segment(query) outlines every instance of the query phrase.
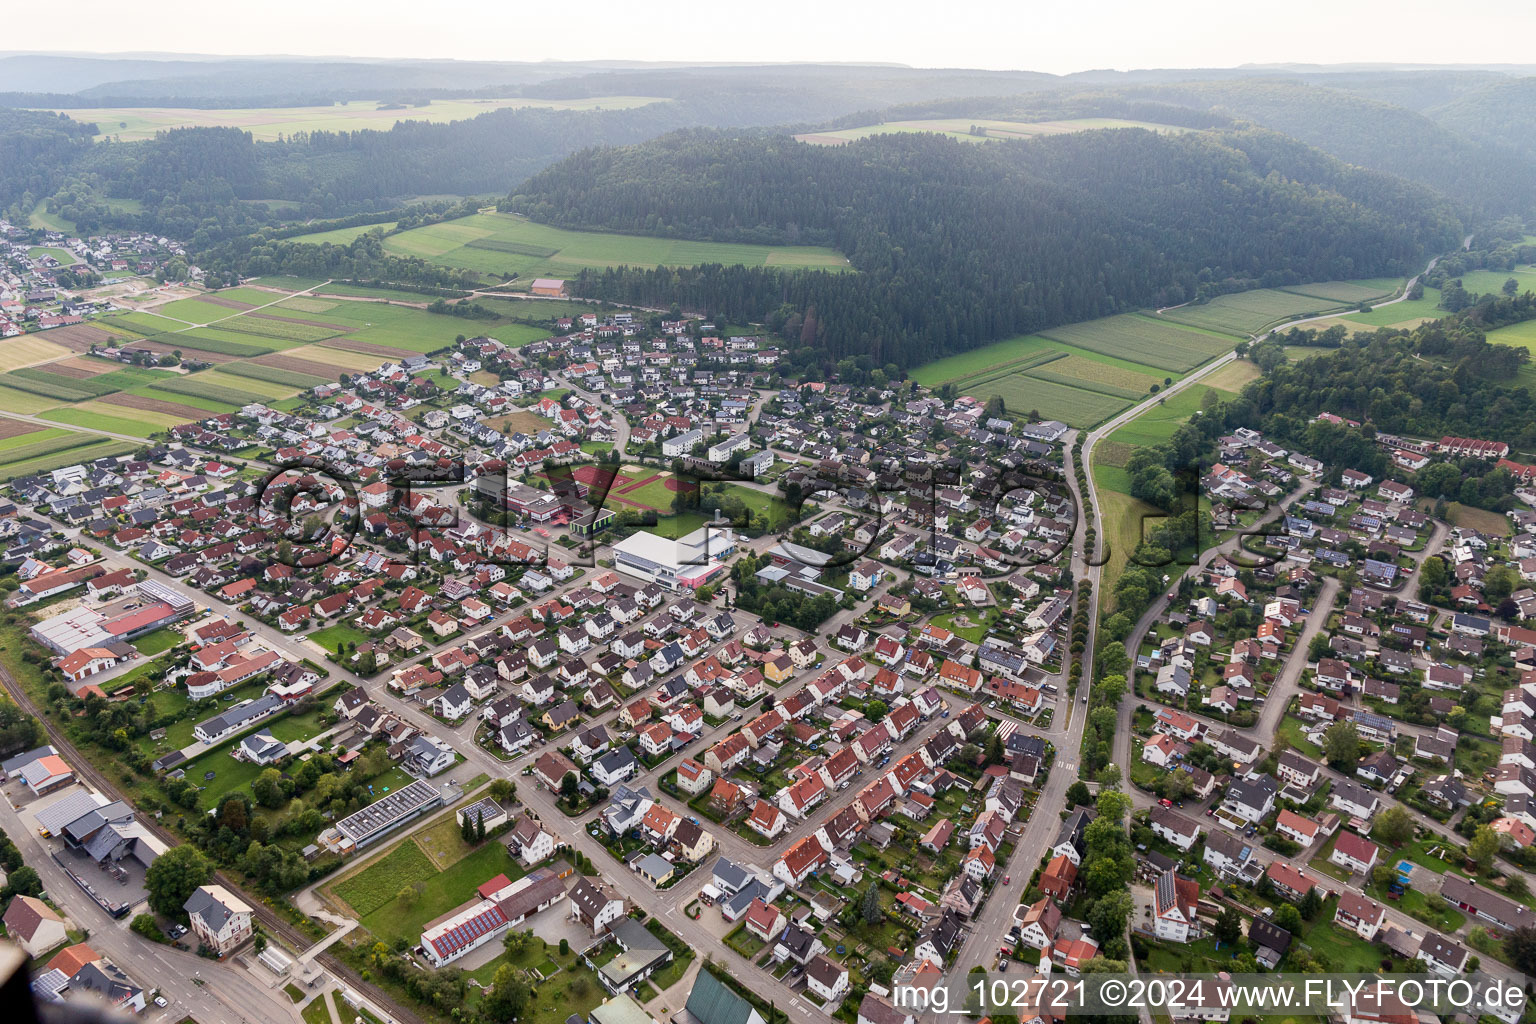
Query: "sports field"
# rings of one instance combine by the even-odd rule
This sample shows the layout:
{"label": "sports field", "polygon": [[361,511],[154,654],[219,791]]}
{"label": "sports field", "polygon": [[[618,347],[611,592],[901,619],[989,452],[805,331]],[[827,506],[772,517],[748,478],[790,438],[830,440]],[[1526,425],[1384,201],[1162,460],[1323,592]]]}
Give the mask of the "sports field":
{"label": "sports field", "polygon": [[1108,118],[1083,118],[1036,122],[1024,122],[984,119],[948,118],[889,122],[823,132],[802,133],[794,136],[797,140],[818,145],[843,145],[855,140],[881,134],[924,132],[939,134],[965,141],[984,141],[990,139],[1020,139],[1097,129],[1122,128],[1140,128],[1164,132],[1183,132],[1191,129],[1148,122]]}
{"label": "sports field", "polygon": [[427,104],[389,109],[375,101],[303,107],[253,108],[215,110],[157,107],[128,107],[72,109],[65,112],[76,121],[96,123],[103,137],[131,141],[151,138],[159,131],[182,127],[223,126],[243,128],[258,140],[271,141],[297,132],[387,130],[398,121],[444,122],[467,119],[500,109],[531,107],[554,109],[627,109],[667,100],[634,96],[605,96],[570,100],[526,98],[434,100]]}
{"label": "sports field", "polygon": [[[511,214],[483,213],[456,220],[422,227],[385,237],[385,249],[399,255],[420,257],[437,264],[467,269],[500,278],[517,274],[523,283],[535,277],[573,277],[582,269],[623,265],[644,266],[687,266],[710,263],[831,269],[848,269],[848,262],[842,255],[828,248],[754,245],[679,240],[599,232],[572,231],[539,224]],[[313,241],[315,236],[300,235],[293,241]]]}

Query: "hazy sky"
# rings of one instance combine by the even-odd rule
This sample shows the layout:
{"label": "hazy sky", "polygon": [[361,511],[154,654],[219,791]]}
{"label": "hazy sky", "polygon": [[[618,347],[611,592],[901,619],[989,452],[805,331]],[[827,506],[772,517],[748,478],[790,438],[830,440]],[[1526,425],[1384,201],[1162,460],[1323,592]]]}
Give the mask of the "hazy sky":
{"label": "hazy sky", "polygon": [[426,2],[419,0],[267,0],[259,4],[221,5],[199,0],[159,0],[144,8],[120,0],[74,0],[64,18],[51,4],[14,4],[6,16],[5,49],[118,53],[138,51],[249,55],[280,54],[511,60],[634,59],[765,61],[891,61],[919,66],[1038,70],[1059,73],[1098,68],[1223,67],[1256,62],[1528,63],[1536,60],[1530,41],[1536,28],[1536,4],[1475,5],[1464,9],[1435,0],[1296,0],[1279,6],[1221,0],[1074,0],[935,3],[931,0],[776,0],[770,3],[685,0],[656,4],[623,0],[586,0],[580,3]]}

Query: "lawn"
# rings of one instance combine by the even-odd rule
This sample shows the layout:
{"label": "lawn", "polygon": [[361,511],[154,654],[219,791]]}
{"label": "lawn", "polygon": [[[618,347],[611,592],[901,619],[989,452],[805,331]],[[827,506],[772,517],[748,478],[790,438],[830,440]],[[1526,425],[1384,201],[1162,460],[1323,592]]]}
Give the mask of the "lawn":
{"label": "lawn", "polygon": [[1366,942],[1353,932],[1332,923],[1336,899],[1330,899],[1318,919],[1303,936],[1303,941],[1319,956],[1326,958],[1327,968],[1332,973],[1357,973],[1372,974],[1380,972],[1382,956],[1372,944]]}
{"label": "lawn", "polygon": [[66,250],[60,248],[41,246],[35,246],[28,250],[28,257],[35,260],[48,256],[54,258],[61,266],[69,266],[78,262],[75,256]]}
{"label": "lawn", "polygon": [[1479,270],[1466,272],[1460,276],[1464,289],[1477,294],[1500,294],[1506,281],[1514,279],[1518,282],[1519,292],[1536,290],[1536,267],[1529,265],[1516,266],[1513,271],[1493,270]]}
{"label": "lawn", "polygon": [[301,1016],[305,1024],[330,1024],[331,1019],[327,1001],[323,991],[301,1009]]}
{"label": "lawn", "polygon": [[774,246],[693,241],[598,232],[571,231],[540,224],[512,214],[484,213],[422,227],[385,237],[385,251],[500,277],[518,274],[521,283],[535,277],[572,278],[584,269],[623,265],[642,266],[689,266],[707,263],[828,269],[848,268],[847,258],[829,248],[802,246]]}
{"label": "lawn", "polygon": [[1423,296],[1419,299],[1410,299],[1374,307],[1370,312],[1345,314],[1340,319],[1371,327],[1390,327],[1405,324],[1412,324],[1425,318],[1437,318],[1449,315],[1447,311],[1437,308],[1442,297],[1439,289],[1425,288]]}
{"label": "lawn", "polygon": [[438,873],[437,869],[412,839],[400,843],[383,856],[360,870],[338,881],[331,886],[332,892],[347,903],[358,915],[367,915],[394,901],[403,887],[418,881],[424,881]]}
{"label": "lawn", "polygon": [[1108,440],[1136,447],[1157,445],[1168,441],[1178,427],[1198,412],[1207,393],[1214,392],[1220,399],[1231,399],[1233,394],[1200,383],[1191,385],[1171,396],[1160,400],[1152,406],[1108,435]]}
{"label": "lawn", "polygon": [[1322,759],[1322,752],[1321,748],[1307,739],[1303,733],[1300,721],[1287,715],[1282,717],[1278,731],[1280,735],[1285,737],[1293,749],[1310,758],[1317,759]]}
{"label": "lawn", "polygon": [[368,641],[369,637],[364,633],[345,623],[337,623],[309,633],[309,638],[327,649],[334,656],[343,642],[356,644]]}
{"label": "lawn", "polygon": [[[224,795],[234,792],[248,792],[251,785],[265,768],[248,761],[236,760],[229,752],[236,748],[233,743],[213,752],[204,754],[183,765],[188,782],[203,787],[198,804],[204,809],[213,808]],[[210,780],[203,778],[208,771],[215,772],[215,777]]]}
{"label": "lawn", "polygon": [[1114,584],[1129,562],[1129,557],[1142,540],[1144,523],[1164,514],[1160,509],[1129,495],[1129,477],[1124,469],[1107,465],[1096,457],[1091,468],[1101,513],[1101,557],[1105,559],[1103,585],[1100,589],[1101,608],[1112,611]]}
{"label": "lawn", "polygon": [[146,657],[152,657],[181,643],[185,639],[181,633],[169,628],[160,628],[142,636],[133,642],[132,646]]}
{"label": "lawn", "polygon": [[[476,887],[499,874],[505,874],[514,881],[524,873],[500,841],[492,839],[440,873],[413,838],[408,844],[415,852],[410,864],[413,873],[416,865],[414,856],[421,856],[431,870],[427,876],[398,881],[392,871],[374,880],[373,891],[383,888],[387,897],[384,902],[362,916],[362,923],[376,936],[388,942],[401,937],[413,942],[419,940],[424,925],[474,897]],[[423,889],[418,897],[403,900],[399,895],[402,888],[419,880]],[[391,880],[394,885],[393,890],[387,890]]]}

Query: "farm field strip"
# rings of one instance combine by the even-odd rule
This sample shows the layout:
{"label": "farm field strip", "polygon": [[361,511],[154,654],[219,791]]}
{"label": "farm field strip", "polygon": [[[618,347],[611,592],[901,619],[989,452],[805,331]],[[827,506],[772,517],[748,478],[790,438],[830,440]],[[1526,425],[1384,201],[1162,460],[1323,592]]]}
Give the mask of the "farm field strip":
{"label": "farm field strip", "polygon": [[[1363,279],[1356,281],[1325,282],[1291,289],[1259,289],[1222,295],[1202,304],[1192,304],[1164,310],[1157,316],[1181,323],[1222,331],[1243,337],[1250,336],[1283,320],[1321,315],[1336,311],[1346,312],[1349,306],[1360,304],[1368,299],[1389,297],[1402,282],[1389,288],[1382,288],[1392,279]],[[1315,296],[1326,292],[1331,295],[1356,295],[1362,297],[1346,299]],[[1303,294],[1300,289],[1311,289],[1312,293]],[[1404,319],[1411,314],[1405,313],[1395,319]],[[1395,310],[1396,303],[1385,310]]]}
{"label": "farm field strip", "polygon": [[1363,303],[1395,296],[1405,282],[1400,278],[1375,278],[1355,281],[1337,281],[1288,286],[1279,290],[1306,296],[1332,300],[1344,303]]}
{"label": "farm field strip", "polygon": [[842,145],[860,139],[882,134],[901,133],[935,133],[965,141],[980,142],[990,139],[1027,138],[1098,129],[1134,127],[1163,132],[1182,132],[1190,129],[1148,122],[1109,118],[1083,118],[1033,122],[962,118],[942,118],[890,122],[824,132],[809,132],[794,136],[797,140],[818,145]]}
{"label": "farm field strip", "polygon": [[145,409],[131,409],[95,402],[83,402],[78,405],[48,411],[40,414],[41,418],[78,427],[147,438],[153,433],[186,422],[187,418]]}
{"label": "farm field strip", "polygon": [[[648,266],[683,266],[715,262],[731,264],[832,269],[848,269],[847,259],[832,249],[806,246],[774,246],[694,241],[601,232],[575,231],[539,224],[511,214],[482,213],[385,236],[386,251],[492,275],[517,274],[525,277],[572,276],[581,269],[623,265]],[[308,241],[309,236],[296,236],[293,240]]]}
{"label": "farm field strip", "polygon": [[63,428],[52,428],[40,427],[32,432],[5,439],[6,443],[0,450],[0,465],[33,460],[58,452],[82,446],[95,440],[92,436]]}
{"label": "farm field strip", "polygon": [[1132,397],[1140,397],[1148,393],[1151,387],[1161,383],[1161,379],[1151,375],[1075,356],[1067,356],[1062,359],[1053,361],[1035,371],[1035,376],[1045,372],[1084,382],[1077,385],[1087,387],[1097,384],[1118,389],[1107,393],[1129,392]]}
{"label": "farm field strip", "polygon": [[71,355],[72,350],[48,340],[44,334],[33,334],[0,341],[0,372],[7,372]]}
{"label": "farm field strip", "polygon": [[221,109],[162,107],[115,107],[72,109],[66,112],[75,119],[98,122],[103,131],[102,137],[131,141],[153,138],[156,132],[175,128],[228,125],[248,131],[258,141],[275,141],[279,135],[319,131],[389,130],[397,121],[449,122],[508,108],[534,108],[564,110],[625,109],[670,101],[656,97],[617,95],[570,99],[510,98],[468,98],[436,99],[427,104],[395,107],[368,102],[311,106]]}
{"label": "farm field strip", "polygon": [[1188,331],[1175,324],[1170,324],[1131,314],[1123,315],[1057,327],[1040,332],[1043,337],[1100,353],[1130,359],[1165,370],[1183,373],[1230,349],[1231,344],[1227,339]]}
{"label": "farm field strip", "polygon": [[1073,426],[1090,426],[1108,418],[1131,404],[1129,400],[1030,377],[1026,375],[1013,375],[991,382],[977,398],[1001,397],[1007,409],[1017,413],[1038,412],[1041,418],[1058,420]]}
{"label": "farm field strip", "polygon": [[1042,367],[1028,371],[1026,375],[1036,379],[1090,391],[1109,396],[1137,400],[1145,396],[1145,392],[1125,388],[1104,382],[1056,372],[1048,367]]}
{"label": "farm field strip", "polygon": [[329,382],[332,378],[253,362],[237,361],[225,365],[220,372],[301,389],[314,387]]}
{"label": "farm field strip", "polygon": [[78,435],[86,438],[89,443],[21,461],[7,461],[0,464],[0,478],[9,479],[30,475],[85,461],[125,454],[139,447],[138,443],[100,437],[96,435]]}

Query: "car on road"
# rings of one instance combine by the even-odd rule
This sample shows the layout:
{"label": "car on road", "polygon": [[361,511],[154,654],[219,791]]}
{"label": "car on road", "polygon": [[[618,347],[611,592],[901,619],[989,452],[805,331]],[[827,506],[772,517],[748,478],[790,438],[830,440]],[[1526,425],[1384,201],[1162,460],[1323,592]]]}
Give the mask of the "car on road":
{"label": "car on road", "polygon": [[1165,808],[1170,808],[1173,806],[1173,802],[1169,799],[1163,798],[1158,801],[1161,806]]}
{"label": "car on road", "polygon": [[1011,875],[1005,875],[1003,880],[1005,885],[1011,883]]}
{"label": "car on road", "polygon": [[168,1006],[168,1000],[163,996],[156,996],[153,1001],[155,1006],[162,1008]]}

